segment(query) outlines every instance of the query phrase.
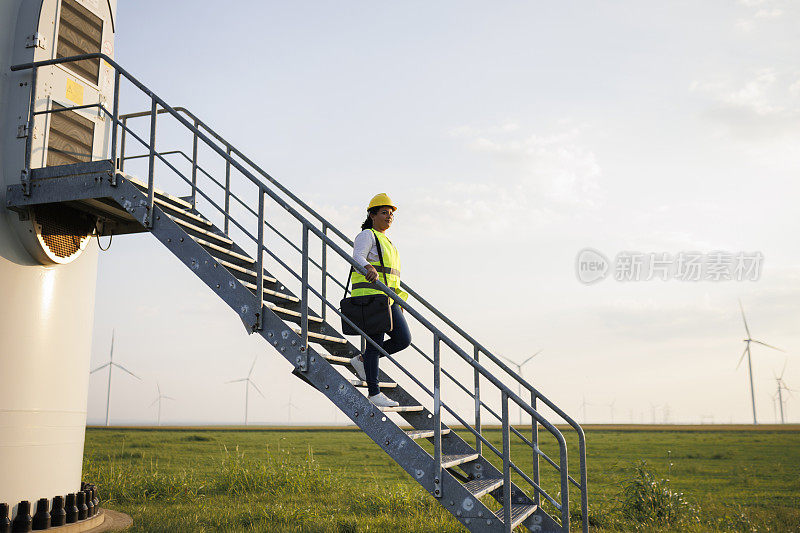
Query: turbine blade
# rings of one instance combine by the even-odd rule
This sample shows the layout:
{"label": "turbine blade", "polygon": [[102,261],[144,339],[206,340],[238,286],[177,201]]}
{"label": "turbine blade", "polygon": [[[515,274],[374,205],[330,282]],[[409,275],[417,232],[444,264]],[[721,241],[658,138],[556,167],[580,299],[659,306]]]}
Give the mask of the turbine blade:
{"label": "turbine blade", "polygon": [[114,341],[115,337],[115,329],[112,329],[112,338],[110,350],[110,358],[113,362]]}
{"label": "turbine blade", "polygon": [[257,355],[254,359],[252,364],[250,368],[247,376],[248,378],[250,377],[252,373],[257,360]]}
{"label": "turbine blade", "polygon": [[104,368],[110,364],[112,363],[108,362],[90,371],[90,374],[98,371]]}
{"label": "turbine blade", "polygon": [[265,398],[264,394],[261,391],[257,385],[252,381],[248,380],[249,384],[253,386],[257,392],[261,395],[262,398]]}
{"label": "turbine blade", "polygon": [[745,348],[745,349],[741,357],[736,366],[737,371],[743,360],[745,355],[747,354],[749,345]]}
{"label": "turbine blade", "polygon": [[540,350],[538,351],[529,357],[524,361],[520,364],[520,367],[524,365],[542,352],[544,350]]}
{"label": "turbine blade", "polygon": [[517,364],[516,362],[510,359],[509,358],[502,355],[499,355],[500,358],[506,361],[515,365]]}
{"label": "turbine blade", "polygon": [[781,349],[763,342],[762,341],[754,340],[753,338],[752,342],[755,342],[764,346],[786,353],[785,350]]}
{"label": "turbine blade", "polygon": [[239,382],[246,381],[249,379],[247,378],[240,378],[242,379],[238,379],[225,382],[227,384]]}
{"label": "turbine blade", "polygon": [[162,396],[163,399],[176,400],[175,398],[168,396]]}
{"label": "turbine blade", "polygon": [[740,298],[739,300],[739,304],[744,324],[747,333],[748,339],[750,338],[750,334],[748,324],[747,324],[742,304]]}
{"label": "turbine blade", "polygon": [[126,372],[137,379],[139,379],[141,382],[141,378],[130,371],[121,365],[120,365],[117,363],[113,363],[113,365],[117,367]]}
{"label": "turbine blade", "polygon": [[783,367],[783,368],[780,375],[777,379],[783,380],[782,379],[785,372],[788,361],[788,357],[786,357],[785,360]]}
{"label": "turbine blade", "polygon": [[154,405],[158,402],[160,398],[158,398],[152,402],[148,407],[152,407]]}

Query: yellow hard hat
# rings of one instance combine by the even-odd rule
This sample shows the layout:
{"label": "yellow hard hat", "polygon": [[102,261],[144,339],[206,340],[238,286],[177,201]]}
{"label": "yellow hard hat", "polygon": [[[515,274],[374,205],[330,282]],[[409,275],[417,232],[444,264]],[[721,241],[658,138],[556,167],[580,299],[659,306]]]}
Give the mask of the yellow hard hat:
{"label": "yellow hard hat", "polygon": [[397,210],[397,208],[389,197],[386,193],[379,193],[372,198],[368,206],[367,210],[379,206],[388,206],[393,208],[393,210]]}

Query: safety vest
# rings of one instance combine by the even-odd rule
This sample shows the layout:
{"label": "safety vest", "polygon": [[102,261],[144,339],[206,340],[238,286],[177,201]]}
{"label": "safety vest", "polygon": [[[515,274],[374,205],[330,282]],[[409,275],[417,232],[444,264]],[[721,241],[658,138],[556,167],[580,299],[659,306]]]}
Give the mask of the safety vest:
{"label": "safety vest", "polygon": [[[383,233],[372,230],[378,244],[381,248],[383,260],[383,266],[381,266],[380,261],[369,262],[378,272],[378,279],[385,284],[404,300],[407,300],[408,294],[400,289],[400,258],[399,253],[388,238]],[[354,270],[351,272],[351,282],[352,288],[351,297],[373,294],[384,294],[381,290],[377,289],[375,284],[367,281],[364,275]]]}

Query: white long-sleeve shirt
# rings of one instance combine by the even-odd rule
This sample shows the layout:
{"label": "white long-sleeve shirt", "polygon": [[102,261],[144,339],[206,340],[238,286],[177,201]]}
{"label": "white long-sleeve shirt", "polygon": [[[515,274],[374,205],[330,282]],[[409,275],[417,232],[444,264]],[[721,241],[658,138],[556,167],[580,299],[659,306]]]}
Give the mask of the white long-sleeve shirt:
{"label": "white long-sleeve shirt", "polygon": [[360,266],[364,267],[371,262],[379,262],[377,243],[377,239],[371,229],[367,229],[360,232],[354,239],[354,247],[352,257]]}

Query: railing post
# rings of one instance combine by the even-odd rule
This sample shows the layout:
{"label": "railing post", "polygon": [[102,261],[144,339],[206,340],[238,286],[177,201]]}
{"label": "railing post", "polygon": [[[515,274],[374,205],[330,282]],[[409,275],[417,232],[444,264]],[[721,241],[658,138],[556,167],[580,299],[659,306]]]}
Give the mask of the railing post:
{"label": "railing post", "polygon": [[259,311],[257,315],[257,322],[254,329],[259,330],[263,329],[263,316],[264,310],[263,293],[264,289],[263,256],[264,232],[264,192],[259,186],[258,223],[258,238],[256,260],[256,270],[257,274],[256,293],[259,304]]}
{"label": "railing post", "polygon": [[154,204],[154,174],[156,147],[155,149],[156,135],[157,102],[154,95],[151,100],[150,131],[150,149],[148,161],[149,162],[148,171],[148,192],[147,215],[145,227],[152,228]]}
{"label": "railing post", "polygon": [[117,142],[118,132],[119,110],[119,96],[120,74],[119,70],[115,69],[114,93],[112,122],[111,143],[111,159],[114,170],[111,179],[111,185],[115,186],[117,181],[116,178],[116,171],[119,167],[119,162],[117,159]]}
{"label": "railing post", "polygon": [[25,147],[25,154],[24,169],[22,173],[21,180],[23,195],[27,196],[31,194],[30,186],[31,168],[32,146],[32,141],[34,133],[34,110],[36,102],[36,87],[38,72],[38,67],[33,67],[31,76],[30,99],[29,112],[27,124],[27,133]]}
{"label": "railing post", "polygon": [[569,496],[568,461],[566,442],[560,448],[560,466],[561,504],[561,511],[562,531],[565,533],[569,533],[570,529],[569,504]]}
{"label": "railing post", "polygon": [[[226,160],[226,173],[225,186],[224,209],[225,210],[224,217],[224,232],[227,236],[229,232],[229,220],[230,216],[229,212],[230,206],[230,160]],[[230,158],[231,153],[231,149],[229,145],[227,148],[227,154]],[[195,157],[195,166],[196,164],[196,155]],[[196,136],[195,141],[196,143]]]}
{"label": "railing post", "polygon": [[[322,278],[321,293],[322,297],[321,316],[323,323],[326,319],[327,303],[327,247],[326,242],[323,238],[322,242],[321,261]],[[322,229],[323,235],[327,236],[327,224],[323,224]]]}
{"label": "railing post", "polygon": [[504,528],[506,532],[511,532],[511,489],[510,466],[510,439],[509,402],[508,394],[502,390],[502,436],[503,458],[503,478],[504,482],[503,489],[503,512]]}
{"label": "railing post", "polygon": [[433,386],[434,398],[434,454],[435,466],[434,489],[434,497],[440,498],[443,496],[442,491],[442,455],[441,424],[441,401],[440,376],[441,372],[440,349],[440,340],[438,335],[434,333],[434,356],[434,382]]}
{"label": "railing post", "polygon": [[[482,454],[482,441],[478,435],[482,434],[481,423],[481,411],[480,388],[480,373],[477,367],[474,367],[474,398],[475,406],[474,404],[475,418],[475,429],[477,433],[476,438],[476,451],[480,454]],[[474,360],[478,363],[480,350],[476,345],[474,348]]]}
{"label": "railing post", "polygon": [[[538,423],[533,415],[531,415],[532,433],[531,432],[533,447],[533,479],[537,485],[541,486],[540,479],[539,459],[538,436]],[[537,408],[537,398],[535,392],[531,391],[531,406],[535,411]],[[540,495],[539,491],[534,489],[534,496],[533,500],[536,505],[540,505]]]}
{"label": "railing post", "polygon": [[124,171],[125,157],[126,140],[127,132],[127,118],[122,118],[122,128],[120,144],[120,153],[119,157],[120,161],[119,168],[120,171]]}
{"label": "railing post", "polygon": [[300,371],[307,371],[307,356],[306,352],[308,347],[308,279],[309,247],[309,227],[303,223],[302,253],[302,263],[301,268],[302,276],[301,299],[301,350],[303,354],[300,361]]}
{"label": "railing post", "polygon": [[586,465],[586,458],[585,441],[583,435],[579,433],[579,464],[581,472],[581,500],[582,522],[582,529],[583,533],[589,533],[588,498],[588,485]]}
{"label": "railing post", "polygon": [[[192,178],[191,201],[192,207],[196,208],[197,169],[198,167],[198,136],[195,131],[193,134],[193,146],[192,169]],[[199,127],[197,120],[194,123],[195,128]]]}

